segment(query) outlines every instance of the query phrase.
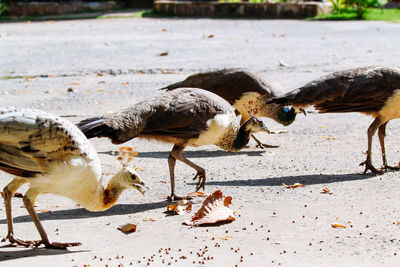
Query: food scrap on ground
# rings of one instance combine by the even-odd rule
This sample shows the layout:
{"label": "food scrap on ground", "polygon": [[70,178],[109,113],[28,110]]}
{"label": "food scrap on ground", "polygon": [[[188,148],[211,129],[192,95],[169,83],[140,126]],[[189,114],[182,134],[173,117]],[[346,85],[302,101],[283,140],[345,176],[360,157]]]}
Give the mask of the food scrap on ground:
{"label": "food scrap on ground", "polygon": [[126,234],[130,234],[131,233],[136,232],[137,226],[137,225],[129,223],[126,224],[119,227],[118,226],[118,230],[119,230],[124,233]]}
{"label": "food scrap on ground", "polygon": [[286,188],[295,188],[300,187],[304,187],[307,186],[300,183],[295,183],[292,185],[287,185],[283,183],[282,182],[282,186],[284,186]]}
{"label": "food scrap on ground", "polygon": [[331,225],[333,229],[334,228],[348,228],[346,226],[338,223],[339,217],[337,217],[335,223],[334,223]]}
{"label": "food scrap on ground", "polygon": [[332,192],[326,187],[324,187],[321,193],[326,194],[333,194],[333,192]]}

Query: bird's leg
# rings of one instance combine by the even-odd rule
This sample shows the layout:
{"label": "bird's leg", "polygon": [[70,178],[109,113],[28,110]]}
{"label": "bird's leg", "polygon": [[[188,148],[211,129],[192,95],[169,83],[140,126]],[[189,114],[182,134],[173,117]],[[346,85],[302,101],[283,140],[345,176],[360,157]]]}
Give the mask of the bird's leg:
{"label": "bird's leg", "polygon": [[41,244],[44,244],[46,248],[57,249],[65,249],[68,247],[81,245],[82,244],[78,242],[68,243],[57,243],[59,242],[50,243],[47,235],[42,225],[32,204],[36,198],[37,194],[30,189],[26,192],[26,193],[23,199],[24,204],[39,233],[41,237],[41,240],[32,244],[33,246],[37,247]]}
{"label": "bird's leg", "polygon": [[198,182],[196,186],[196,191],[200,190],[205,188],[206,174],[204,169],[182,156],[182,152],[185,147],[181,146],[180,147],[176,146],[174,146],[173,151],[172,149],[171,153],[175,159],[179,160],[193,168],[197,171],[197,173],[193,179],[193,180],[198,179]]}
{"label": "bird's leg", "polygon": [[367,132],[368,138],[368,142],[367,157],[365,161],[359,164],[361,166],[365,165],[365,169],[364,173],[365,173],[369,170],[370,170],[374,173],[379,174],[383,174],[383,171],[378,170],[372,165],[371,158],[372,142],[372,138],[379,126],[383,124],[378,116],[369,127]]}
{"label": "bird's leg", "polygon": [[385,148],[384,139],[386,135],[386,130],[387,122],[386,122],[379,127],[378,134],[379,139],[381,148],[382,155],[382,159],[383,163],[382,169],[386,170],[388,169],[395,170],[399,170],[400,168],[400,167],[389,166],[387,163],[386,156]]}
{"label": "bird's leg", "polygon": [[258,144],[255,146],[262,149],[267,148],[277,148],[280,146],[278,145],[270,145],[262,143],[253,133],[251,136],[256,143]]}
{"label": "bird's leg", "polygon": [[16,177],[13,181],[8,184],[3,190],[3,196],[5,205],[8,230],[8,233],[6,237],[2,239],[2,242],[4,242],[8,239],[11,244],[15,244],[28,247],[34,243],[34,241],[25,241],[18,239],[14,237],[13,223],[12,214],[12,208],[11,201],[13,196],[19,187],[23,184],[27,182],[26,179]]}
{"label": "bird's leg", "polygon": [[173,156],[171,152],[168,158],[168,162],[170,174],[171,193],[171,194],[168,198],[169,201],[173,201],[182,199],[184,198],[175,195],[175,187],[174,172],[176,161],[176,160]]}

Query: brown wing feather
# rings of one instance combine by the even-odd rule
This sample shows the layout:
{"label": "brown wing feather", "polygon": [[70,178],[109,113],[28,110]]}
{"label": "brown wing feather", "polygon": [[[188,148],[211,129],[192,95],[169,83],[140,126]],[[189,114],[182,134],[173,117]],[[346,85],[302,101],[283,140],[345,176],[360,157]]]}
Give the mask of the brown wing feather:
{"label": "brown wing feather", "polygon": [[242,69],[223,69],[217,71],[194,74],[190,76],[183,81],[169,85],[161,89],[172,90],[177,88],[188,87],[201,88],[214,93],[220,96],[232,104],[239,99],[244,93],[255,92],[268,97],[268,99],[282,94],[282,92],[279,85],[275,83],[266,77],[261,76],[260,74],[253,71]]}
{"label": "brown wing feather", "polygon": [[400,71],[396,69],[381,67],[362,67],[333,73],[313,81],[293,91],[286,94],[282,97],[276,98],[272,102],[292,105],[298,107],[306,107],[312,105],[321,112],[351,112],[355,111],[362,112],[376,112],[384,105],[387,98],[391,96],[396,89],[400,89]]}

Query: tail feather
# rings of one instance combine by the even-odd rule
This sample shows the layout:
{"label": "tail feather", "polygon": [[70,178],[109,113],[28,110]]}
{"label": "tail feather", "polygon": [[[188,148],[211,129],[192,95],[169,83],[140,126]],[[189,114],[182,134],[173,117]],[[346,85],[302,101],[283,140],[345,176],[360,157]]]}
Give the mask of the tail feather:
{"label": "tail feather", "polygon": [[106,124],[106,119],[102,117],[93,117],[95,118],[91,118],[80,121],[76,126],[82,131],[87,138],[100,137],[107,137],[111,138],[110,134],[112,133],[112,129],[108,126]]}
{"label": "tail feather", "polygon": [[160,89],[161,90],[171,91],[172,90],[183,87],[187,87],[182,83],[185,81],[181,81],[174,83]]}

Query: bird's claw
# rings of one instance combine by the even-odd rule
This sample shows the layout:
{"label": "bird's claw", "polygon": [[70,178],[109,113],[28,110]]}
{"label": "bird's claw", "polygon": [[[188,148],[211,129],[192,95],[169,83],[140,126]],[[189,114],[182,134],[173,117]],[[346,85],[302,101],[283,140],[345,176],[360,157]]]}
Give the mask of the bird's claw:
{"label": "bird's claw", "polygon": [[41,242],[41,240],[32,241],[26,240],[28,241],[21,240],[17,238],[16,238],[11,234],[9,234],[9,235],[1,240],[1,242],[5,242],[7,240],[12,244],[23,246],[25,247],[36,246],[36,244]]}
{"label": "bird's claw", "polygon": [[280,146],[278,145],[270,145],[262,143],[259,143],[254,147],[262,149],[269,148],[277,148]]}
{"label": "bird's claw", "polygon": [[176,194],[173,194],[167,197],[168,202],[169,201],[173,201],[186,200],[184,199],[188,200],[193,198],[189,196],[183,196],[185,197],[174,195]]}
{"label": "bird's claw", "polygon": [[42,240],[28,241],[21,240],[17,238],[16,238],[11,234],[9,234],[9,235],[1,240],[1,242],[5,242],[7,239],[13,245],[18,245],[26,247],[33,247],[37,248],[38,247],[42,244],[44,244],[46,248],[53,249],[66,249],[67,247],[78,246],[82,244],[78,242],[64,243],[54,242],[52,243],[46,242]]}
{"label": "bird's claw", "polygon": [[390,166],[386,164],[385,163],[382,167],[382,170],[393,170],[397,171],[400,170],[400,166]]}
{"label": "bird's claw", "polygon": [[206,176],[204,172],[196,172],[198,173],[194,176],[193,180],[199,179],[198,180],[198,182],[196,186],[196,191],[199,191],[201,189],[205,190],[205,186]]}
{"label": "bird's claw", "polygon": [[374,173],[377,174],[381,174],[385,173],[381,170],[376,169],[371,163],[369,160],[367,160],[365,161],[361,163],[360,162],[360,166],[364,166],[365,165],[364,175],[369,170]]}
{"label": "bird's claw", "polygon": [[[66,249],[68,247],[79,246],[82,244],[79,242],[61,243],[57,242],[49,243],[45,243],[41,241],[38,243],[42,243],[46,245],[44,246],[49,249]],[[33,245],[36,247],[40,245],[41,244],[35,245],[37,244]]]}

